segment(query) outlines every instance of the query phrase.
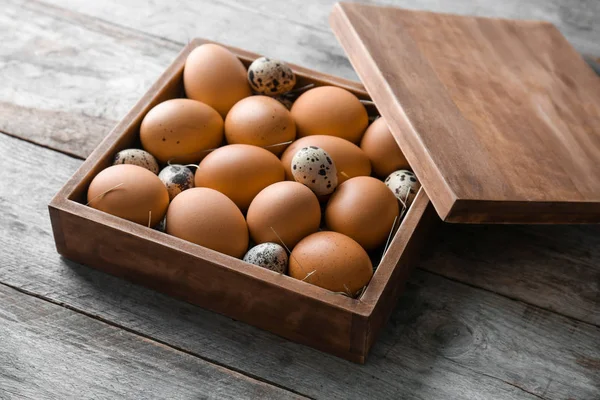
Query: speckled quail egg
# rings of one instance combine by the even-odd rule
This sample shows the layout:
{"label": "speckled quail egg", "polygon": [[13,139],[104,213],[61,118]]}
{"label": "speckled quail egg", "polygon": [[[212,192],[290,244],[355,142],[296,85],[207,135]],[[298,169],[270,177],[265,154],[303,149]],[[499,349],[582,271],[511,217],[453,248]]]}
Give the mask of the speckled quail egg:
{"label": "speckled quail egg", "polygon": [[337,186],[338,182],[337,175],[337,169],[330,156],[326,151],[321,148],[314,146],[308,146],[301,149],[296,153],[292,159],[291,166],[292,175],[296,181],[305,185],[311,189],[316,195],[321,196],[327,195],[333,192]]}
{"label": "speckled quail egg", "polygon": [[249,263],[280,273],[286,273],[288,264],[288,257],[285,249],[277,243],[266,242],[253,247],[245,254],[243,260]]}
{"label": "speckled quail egg", "polygon": [[385,181],[386,186],[393,192],[396,197],[404,206],[409,207],[416,195],[420,187],[421,186],[413,172],[406,170],[397,170],[388,176]]}
{"label": "speckled quail egg", "polygon": [[248,80],[253,91],[262,94],[272,96],[276,96],[289,91],[293,88],[296,82],[295,76],[290,67],[281,61],[270,59],[266,57],[262,57],[255,60],[248,68]]}
{"label": "speckled quail egg", "polygon": [[166,214],[156,226],[154,226],[154,229],[159,231],[162,232],[166,232]]}
{"label": "speckled quail egg", "polygon": [[143,150],[139,149],[126,149],[121,151],[116,154],[113,161],[113,165],[124,164],[129,164],[139,166],[149,170],[155,174],[159,174],[159,166],[157,161],[153,155]]}
{"label": "speckled quail egg", "polygon": [[170,200],[171,200],[180,193],[185,190],[194,187],[194,175],[190,169],[182,165],[173,164],[167,166],[161,170],[158,176],[165,185],[169,194]]}

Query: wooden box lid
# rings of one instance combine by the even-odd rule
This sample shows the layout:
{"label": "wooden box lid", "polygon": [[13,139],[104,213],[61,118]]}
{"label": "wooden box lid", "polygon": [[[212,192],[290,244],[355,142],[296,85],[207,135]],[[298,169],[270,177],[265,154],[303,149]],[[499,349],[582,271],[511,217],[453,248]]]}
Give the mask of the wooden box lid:
{"label": "wooden box lid", "polygon": [[544,22],[522,21],[460,16],[339,2],[331,13],[330,22],[357,73],[382,114],[442,219],[449,222],[476,223],[555,223],[600,222],[600,79],[552,24]]}

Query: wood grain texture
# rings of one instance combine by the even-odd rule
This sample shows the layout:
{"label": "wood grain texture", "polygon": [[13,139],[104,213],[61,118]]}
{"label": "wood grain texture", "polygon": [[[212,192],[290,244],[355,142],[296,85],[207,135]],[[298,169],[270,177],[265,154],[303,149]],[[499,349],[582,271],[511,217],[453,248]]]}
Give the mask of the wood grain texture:
{"label": "wood grain texture", "polygon": [[[109,165],[117,152],[130,147],[138,139],[141,121],[150,109],[162,101],[179,96],[183,93],[183,71],[185,60],[192,49],[207,42],[195,38],[178,56],[143,97],[94,151],[54,198],[49,206],[54,236],[58,252],[68,258],[245,322],[296,341],[356,362],[363,363],[374,340],[402,291],[404,284],[426,238],[416,233],[425,234],[428,225],[436,221],[431,217],[421,221],[423,214],[428,211],[430,203],[423,190],[419,192],[390,243],[387,256],[383,258],[370,284],[359,299],[349,298],[283,275],[248,264],[239,260],[85,206],[87,188],[98,173]],[[360,85],[289,64],[296,76],[298,86],[313,85],[334,85],[352,91],[357,97],[366,98],[367,94]],[[231,51],[246,65],[258,58],[257,54],[230,47]],[[372,318],[374,307],[384,310]]]}
{"label": "wood grain texture", "polygon": [[[361,0],[360,3],[376,5],[385,5],[409,9],[489,17],[531,20],[545,20],[555,25],[579,51],[594,54],[600,54],[600,44],[597,39],[600,35],[600,27],[596,22],[600,13],[600,3],[594,0],[508,0],[500,2],[491,0],[456,0],[452,1],[426,0]],[[261,15],[267,18],[309,26],[327,33],[331,32],[327,17],[337,0],[316,0],[309,3],[300,1],[281,2],[274,0],[248,2],[221,0],[229,4],[240,7],[247,3],[246,9],[251,13]],[[61,3],[67,2],[81,6],[83,0],[53,0]]]}
{"label": "wood grain texture", "polygon": [[[0,124],[12,134],[82,157],[87,156],[113,125],[127,110],[174,57],[180,46],[171,42],[111,25],[95,19],[35,2],[11,2],[5,2],[0,18],[8,17],[0,27],[14,27],[3,31],[3,36],[12,38],[1,50],[3,75],[9,77],[0,88],[4,102],[0,107],[9,118],[3,118]],[[462,228],[449,228],[448,236],[452,238],[453,269],[441,250],[435,261],[425,264],[437,273],[544,307],[551,305],[557,312],[598,324],[597,318],[589,318],[593,303],[581,295],[577,287],[595,282],[595,270],[584,274],[581,280],[570,274],[570,262],[581,272],[583,265],[597,266],[593,258],[585,258],[585,247],[592,248],[596,236],[593,227],[589,235],[577,234],[577,228],[548,228],[548,234],[535,233],[546,228],[505,228],[516,248],[503,262],[497,264],[482,250],[476,260],[470,247],[461,246],[461,240],[472,240],[475,235],[490,247],[504,229]],[[482,2],[474,6],[471,2],[455,1],[450,5],[458,12],[509,17],[544,18],[557,23],[559,27],[577,30],[577,38],[593,32],[598,26],[586,22],[595,15],[594,3],[574,1],[554,6],[548,1],[510,2]],[[254,7],[272,20],[285,19],[309,21],[320,30],[330,32],[326,19],[330,11],[328,3],[295,7],[288,2],[284,9],[276,2],[268,2]],[[126,5],[103,7],[95,2],[64,2],[60,5],[76,8],[80,11],[94,13],[105,19],[110,11],[126,22],[136,23],[140,29],[150,29],[137,20],[129,21],[125,19]],[[169,20],[178,15],[179,9],[165,3],[140,8],[159,27],[165,27],[164,32],[176,32]],[[337,64],[332,60],[319,65],[323,70],[349,77],[354,76],[348,63]],[[415,8],[419,6],[436,11],[448,11],[449,4],[423,1],[417,4],[401,1],[398,5]],[[299,51],[278,54],[308,65],[302,58],[308,49],[302,45]],[[142,68],[126,68],[110,73],[110,68],[119,68],[121,54]],[[23,75],[22,71],[33,71],[36,61],[45,70],[38,70],[36,86],[28,84],[32,76]],[[38,98],[39,90],[48,94],[31,106],[15,105],[15,93],[23,103]],[[575,252],[560,239],[575,236],[581,252]],[[268,41],[263,40],[247,47],[269,54]],[[48,44],[43,62],[35,56],[39,48],[31,43]],[[120,77],[122,85],[110,84],[111,94],[104,91],[104,81]],[[234,8],[229,15],[232,22],[246,13],[239,8]],[[98,110],[111,114],[99,120],[86,118]],[[550,256],[548,261],[545,254],[554,247],[567,256]],[[533,276],[537,282],[533,292],[529,281],[512,277]],[[568,21],[553,12],[559,9],[569,9]],[[29,35],[26,42],[20,41],[21,35],[16,35],[17,26]],[[54,101],[60,101],[56,108],[43,110],[35,104],[46,107]],[[81,85],[64,90],[72,78]],[[87,87],[93,94],[91,98],[79,92]],[[563,302],[561,292],[568,296],[575,304]],[[78,65],[80,79],[68,65]],[[72,108],[84,100],[88,102],[79,110]],[[100,54],[87,52],[87,48],[97,49]],[[570,283],[565,288],[559,284],[562,280]],[[541,234],[545,239],[529,241]],[[530,261],[523,263],[518,261],[519,256]],[[185,25],[194,32],[190,21]],[[199,24],[199,33],[206,33]],[[62,88],[57,94],[55,84]],[[128,75],[140,73],[143,77]],[[160,59],[160,64],[150,65]],[[550,263],[553,268],[543,268]]]}
{"label": "wood grain texture", "polygon": [[[1,278],[40,293],[175,343],[209,356],[294,386],[306,388],[317,397],[340,398],[415,398],[425,387],[423,398],[538,398],[493,377],[486,377],[477,371],[468,372],[459,365],[443,362],[443,357],[423,356],[408,345],[406,364],[400,367],[384,360],[376,367],[357,368],[310,350],[298,351],[301,347],[230,320],[126,283],[114,278],[57,258],[51,239],[45,204],[77,167],[79,161],[7,142],[0,141],[9,151],[2,156],[13,167],[0,174],[4,189],[0,194],[3,227],[0,231],[4,262],[0,262]],[[526,228],[506,228],[513,236],[503,249],[500,266],[486,258],[485,250],[473,253],[479,259],[472,261],[470,251],[461,247],[460,237],[490,247],[500,234],[502,228],[446,227],[445,235],[457,235],[448,247],[454,248],[457,265],[464,266],[464,271],[454,277],[535,304],[545,305],[548,298],[562,314],[587,318],[586,309],[598,309],[583,296],[578,301],[562,301],[561,296],[574,300],[583,281],[595,276],[582,272],[584,265],[599,266],[594,252],[588,252],[598,236],[593,230],[576,233],[577,228],[561,227],[542,233]],[[598,54],[596,1],[458,1],[409,0],[394,2],[400,6],[483,15],[547,19],[557,24],[563,33],[569,28],[574,33],[566,35],[579,49]],[[157,33],[173,33],[185,25],[191,34],[181,33],[182,42],[197,34],[214,38],[217,33],[201,34],[210,13],[197,12],[193,19],[180,17],[192,7],[185,2],[140,4],[119,5],[119,18],[114,17],[115,3],[101,10],[105,19]],[[330,2],[324,11],[319,3],[267,2],[249,5],[253,9],[268,9],[255,14],[264,22],[288,26],[285,20],[299,20],[326,33],[329,38],[307,33],[300,47],[273,46],[273,52],[290,52],[274,55],[309,66],[316,66],[305,52],[333,40],[326,21]],[[27,8],[54,20],[49,31],[40,30],[30,41],[47,42],[60,28],[61,19],[80,28],[51,44],[57,47],[69,39],[79,54],[86,49],[77,45],[83,26],[91,26],[98,35],[112,25],[28,2]],[[507,324],[498,335],[519,346],[512,354],[524,364],[531,352],[515,353],[529,346],[537,353],[551,340],[571,345],[580,338],[568,331],[551,327],[541,343],[521,343],[518,335],[539,323],[533,318],[519,321],[515,329]],[[413,306],[410,301],[401,303],[401,310],[413,310],[406,319],[395,318],[375,349],[373,359],[379,359],[378,351],[410,325],[410,315],[427,314],[432,306],[450,312],[443,304],[422,299]],[[40,142],[56,130],[43,130],[53,123],[52,114],[39,114],[39,108],[32,107],[18,125],[21,136],[26,134]],[[82,111],[69,112],[71,103],[67,101],[58,108],[64,110],[69,123],[62,126],[65,130],[79,118],[83,121],[80,126],[89,130],[81,144],[93,148],[87,141],[99,141],[108,130],[84,121],[85,114],[97,111],[93,104]],[[337,44],[332,55],[309,53],[319,64],[318,69],[350,78],[355,76]],[[104,41],[115,40],[123,46],[136,46],[148,40],[147,34],[135,40],[136,32],[113,26],[107,35],[89,48],[100,48]],[[35,97],[36,89],[21,83],[11,86],[19,77],[16,71],[0,90],[8,104],[12,104],[12,90],[21,89],[22,98]],[[254,40],[249,31],[236,40],[254,42],[245,48],[272,55],[269,39]],[[438,287],[429,280],[426,284],[435,301],[440,290],[448,297],[458,285],[441,280]],[[35,182],[36,198],[27,182],[15,187],[13,178],[23,171],[45,178]],[[493,319],[503,321],[505,315],[519,312],[506,303],[492,301]],[[249,16],[238,2],[232,2],[228,20],[230,24],[239,24]],[[174,44],[163,64],[154,68],[155,76],[145,78],[146,86],[162,71],[181,46]],[[33,55],[34,49],[26,46],[24,51],[15,50],[3,59],[3,69],[10,60]],[[57,78],[45,83],[42,75],[53,76],[50,58],[47,70],[39,74],[38,86],[56,88]],[[598,366],[591,353],[574,361],[583,366]],[[553,249],[558,253],[549,263],[552,268],[544,269],[545,252]],[[107,64],[114,63],[114,54],[108,46],[101,51]],[[145,86],[115,116],[116,121],[144,90]],[[81,12],[90,7],[104,8],[97,2],[80,2]],[[220,39],[233,44],[244,45],[230,40],[229,29],[222,29]],[[558,398],[548,376],[549,389],[542,398]],[[559,242],[562,235],[577,240],[578,247]],[[444,247],[432,249],[434,259],[443,259]],[[403,359],[403,352],[394,347],[387,356]],[[533,288],[524,280],[524,276],[535,276],[538,280]],[[553,317],[549,322],[560,328],[567,320]],[[587,398],[576,388],[569,393],[571,398]],[[583,274],[581,281],[569,273],[570,266]],[[456,272],[446,266],[437,270],[452,277]],[[146,24],[139,11],[150,14],[153,24]],[[111,98],[107,107],[117,103],[125,91]],[[42,168],[30,169],[32,159],[41,161]],[[55,142],[57,148],[66,148],[70,139]],[[29,31],[27,20],[20,20],[19,28]],[[422,287],[417,284],[408,294],[411,298]],[[85,65],[92,77],[96,65]],[[491,356],[486,361],[493,367],[497,361]],[[67,48],[62,56],[67,57],[74,50]],[[66,72],[62,81],[69,82],[70,72]],[[468,295],[476,305],[479,296]],[[297,28],[291,23],[289,30],[293,35]],[[3,13],[12,4],[4,2]],[[553,272],[560,265],[562,272],[557,275]],[[549,288],[550,296],[539,296]],[[524,254],[528,262],[518,262]],[[140,60],[129,58],[134,66]],[[576,381],[579,375],[568,374]]]}
{"label": "wood grain texture", "polygon": [[3,78],[0,88],[0,113],[9,117],[0,119],[0,131],[16,136],[80,157],[86,157],[165,69],[182,47],[178,44],[119,28],[63,10],[33,2],[8,0],[3,2],[0,17],[0,35],[4,44],[0,49],[0,74]]}
{"label": "wood grain texture", "polygon": [[[303,54],[295,54],[285,43],[298,42],[317,61],[322,62],[329,57],[321,55],[321,48],[335,43],[328,21],[328,16],[337,0],[317,0],[309,2],[298,0],[282,2],[275,0],[247,1],[237,0],[201,1],[180,1],[176,5],[168,2],[158,2],[148,3],[141,0],[130,1],[125,4],[116,0],[109,0],[100,4],[83,0],[47,0],[57,5],[108,20],[146,32],[184,42],[191,37],[200,36],[222,41],[260,53],[285,52],[290,54],[283,58],[301,64]],[[600,13],[600,4],[594,0],[509,0],[501,2],[490,0],[457,0],[450,2],[435,0],[366,0],[361,3],[458,14],[529,20],[544,20],[555,24],[567,38],[580,52],[600,55],[600,45],[598,41],[600,28],[596,22]],[[344,54],[339,52],[339,46],[334,45],[331,60],[325,63],[328,68],[334,68],[333,58],[346,64]],[[250,29],[243,32],[234,25],[242,23]],[[142,15],[138,18],[131,18],[131,9]],[[203,23],[194,23],[191,13]],[[339,74],[334,69],[323,72]],[[255,31],[260,40],[253,40]],[[176,20],[181,23],[172,24]]]}
{"label": "wood grain texture", "polygon": [[306,398],[251,378],[117,328],[65,308],[0,285],[0,335],[2,342],[0,353],[0,399],[59,399],[138,398],[153,399],[176,398],[247,399],[266,398],[271,399]]}
{"label": "wood grain texture", "polygon": [[551,223],[600,222],[600,79],[553,26],[547,23],[458,16],[345,3],[339,3],[330,16],[333,28],[376,104],[392,129],[397,140],[442,218],[447,222]]}
{"label": "wood grain texture", "polygon": [[[300,1],[279,2],[271,0],[258,2],[222,1],[180,1],[176,2],[116,1],[52,0],[54,6],[35,1],[5,0],[0,18],[0,37],[5,38],[5,45],[0,50],[0,71],[5,78],[0,89],[0,112],[11,117],[0,120],[0,130],[79,157],[86,157],[172,60],[182,46],[195,36],[206,37],[349,79],[358,79],[328,25],[327,17],[335,1],[329,0],[308,3]],[[579,50],[591,54],[600,54],[599,25],[592,22],[599,18],[598,2],[591,0],[514,0],[499,2],[493,0],[440,2],[433,0],[387,0],[374,3],[455,13],[530,19],[545,19],[555,24]]]}
{"label": "wood grain texture", "polygon": [[421,260],[420,267],[431,272],[479,287],[583,321],[600,326],[600,227],[595,225],[581,226],[474,226],[443,224],[441,228],[430,239],[432,244]]}
{"label": "wood grain texture", "polygon": [[[296,344],[243,324],[57,257],[45,205],[80,164],[79,160],[8,137],[0,139],[0,162],[5,173],[0,174],[0,185],[9,189],[0,193],[0,218],[5,221],[0,232],[0,246],[3,250],[3,261],[0,265],[0,281],[106,320],[204,358],[315,398],[396,398],[508,399],[565,398],[565,392],[578,399],[594,398],[597,393],[598,328],[544,311],[532,306],[422,272],[414,273],[409,289],[373,348],[366,366],[359,366]],[[26,169],[29,180],[13,179]],[[36,191],[36,196],[30,196],[33,185]],[[541,274],[540,285],[546,284]],[[30,158],[38,160],[32,166]]]}

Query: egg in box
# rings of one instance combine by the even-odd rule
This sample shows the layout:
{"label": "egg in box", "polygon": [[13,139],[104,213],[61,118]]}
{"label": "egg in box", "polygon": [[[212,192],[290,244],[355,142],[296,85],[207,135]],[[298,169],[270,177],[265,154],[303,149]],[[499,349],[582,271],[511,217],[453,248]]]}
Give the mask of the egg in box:
{"label": "egg in box", "polygon": [[185,164],[198,162],[207,154],[207,150],[217,147],[221,144],[223,137],[223,119],[213,108],[201,102],[188,99],[172,99],[161,103],[151,109],[142,121],[140,128],[140,138],[142,146],[145,150],[155,156],[162,164],[173,163]]}
{"label": "egg in box", "polygon": [[232,107],[240,100],[252,94],[247,78],[247,73],[243,64],[233,53],[221,46],[214,44],[204,44],[194,49],[188,56],[184,67],[183,80],[186,96],[190,99],[196,100],[208,105],[214,109],[224,118]]}
{"label": "egg in box", "polygon": [[354,143],[359,143],[368,123],[368,115],[365,108],[354,94],[342,88],[330,86],[323,86],[306,91],[292,105],[291,112],[296,124],[298,137],[314,135],[327,135],[340,137]]}
{"label": "egg in box", "polygon": [[367,110],[355,95],[342,88],[330,86],[294,88],[298,79],[284,62],[263,57],[255,60],[247,70],[239,59],[228,50],[215,44],[204,44],[194,49],[187,58],[183,73],[183,82],[186,98],[166,100],[152,108],[143,119],[139,131],[142,149],[125,149],[116,158],[116,165],[103,170],[93,179],[88,191],[89,206],[143,225],[154,227],[165,233],[279,273],[331,291],[354,296],[367,285],[374,271],[368,251],[381,252],[402,210],[392,190],[406,190],[388,187],[382,181],[371,176],[372,171],[380,178],[407,165],[382,118],[370,125]]}
{"label": "egg in box", "polygon": [[285,174],[279,159],[269,151],[260,147],[244,144],[231,144],[216,149],[202,160],[195,174],[195,186],[200,187],[208,187],[216,190],[226,195],[239,207],[241,211],[245,212],[254,198],[261,190],[274,183],[284,180]]}
{"label": "egg in box", "polygon": [[276,155],[280,155],[285,149],[296,137],[296,126],[289,110],[281,103],[273,98],[266,96],[259,95],[246,98],[236,103],[226,116],[225,123],[225,136],[228,143],[233,144],[247,144],[262,147]]}
{"label": "egg in box", "polygon": [[112,166],[101,171],[91,182],[87,192],[88,205],[97,209],[142,225],[154,226],[163,218],[169,203],[169,195],[166,188],[157,176],[141,166],[126,164]]}

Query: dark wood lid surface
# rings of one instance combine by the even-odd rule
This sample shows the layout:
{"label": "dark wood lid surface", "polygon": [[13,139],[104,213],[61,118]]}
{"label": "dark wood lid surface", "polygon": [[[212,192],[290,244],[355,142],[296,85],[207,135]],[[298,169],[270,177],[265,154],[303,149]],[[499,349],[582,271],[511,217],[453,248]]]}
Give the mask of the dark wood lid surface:
{"label": "dark wood lid surface", "polygon": [[600,79],[552,24],[538,21],[522,21],[461,16],[339,2],[329,18],[333,29],[355,69],[391,130],[442,219],[449,222],[476,223],[565,223],[600,222]]}

